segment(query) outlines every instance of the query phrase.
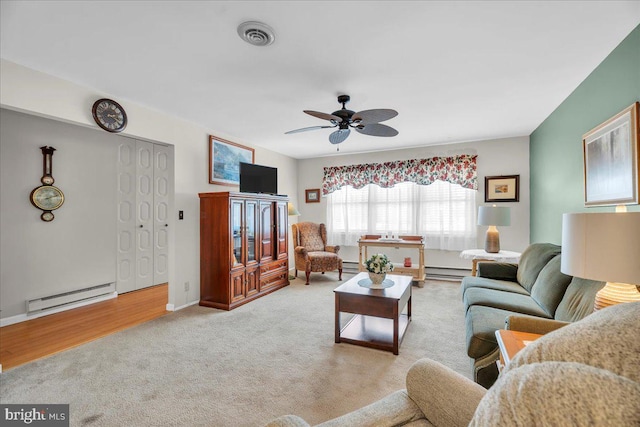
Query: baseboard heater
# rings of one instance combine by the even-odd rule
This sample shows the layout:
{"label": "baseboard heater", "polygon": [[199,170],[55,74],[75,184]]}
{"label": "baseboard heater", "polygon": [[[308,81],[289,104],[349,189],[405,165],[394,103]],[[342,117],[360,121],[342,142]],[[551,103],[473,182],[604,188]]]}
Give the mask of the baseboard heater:
{"label": "baseboard heater", "polygon": [[[427,279],[442,280],[448,280],[459,281],[464,277],[470,275],[470,270],[468,269],[448,267],[425,267],[425,276]],[[343,261],[343,271],[347,273],[358,274],[358,263],[353,261]]]}
{"label": "baseboard heater", "polygon": [[73,304],[93,298],[112,293],[115,291],[115,282],[111,282],[86,288],[58,294],[48,296],[30,300],[27,300],[27,313],[32,313]]}

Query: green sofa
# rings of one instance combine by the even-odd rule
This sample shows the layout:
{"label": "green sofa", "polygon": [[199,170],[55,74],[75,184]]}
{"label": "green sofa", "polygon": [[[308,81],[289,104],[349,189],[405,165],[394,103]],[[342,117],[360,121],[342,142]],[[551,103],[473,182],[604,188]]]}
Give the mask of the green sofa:
{"label": "green sofa", "polygon": [[467,354],[473,361],[474,380],[485,387],[490,387],[498,377],[497,361],[500,355],[495,335],[496,330],[511,326],[504,323],[509,316],[516,314],[531,318],[553,320],[557,322],[547,322],[532,332],[545,333],[571,322],[580,320],[592,312],[595,294],[604,286],[603,282],[592,281],[566,275],[560,272],[561,250],[560,246],[547,243],[537,243],[531,245],[524,251],[518,264],[483,262],[478,263],[477,276],[464,277],[461,286],[465,313]]}
{"label": "green sofa", "polygon": [[[527,426],[639,426],[640,420],[640,342],[637,338],[640,327],[640,302],[612,306],[542,337],[520,351],[502,373],[495,385],[488,390],[435,361],[427,359],[418,360],[410,369],[406,378],[406,389],[397,391],[367,406],[323,423],[317,427],[392,427],[461,426],[490,427]],[[286,415],[269,422],[266,427],[310,427],[307,422],[295,415]],[[305,403],[311,407],[315,403],[311,399]]]}

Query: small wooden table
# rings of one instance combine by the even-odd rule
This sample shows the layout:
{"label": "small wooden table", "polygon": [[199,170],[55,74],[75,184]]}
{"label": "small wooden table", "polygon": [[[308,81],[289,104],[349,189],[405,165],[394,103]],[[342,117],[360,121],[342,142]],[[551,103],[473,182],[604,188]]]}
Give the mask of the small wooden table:
{"label": "small wooden table", "polygon": [[482,249],[469,249],[461,252],[460,257],[464,259],[472,259],[472,276],[475,276],[477,271],[477,263],[483,261],[490,261],[512,263],[518,263],[521,255],[521,253],[512,251],[504,251],[502,250],[497,253],[489,253]]}
{"label": "small wooden table", "polygon": [[[392,351],[395,355],[399,354],[399,347],[411,319],[411,276],[387,275],[386,278],[395,282],[394,286],[383,289],[370,289],[359,285],[358,281],[369,278],[367,273],[360,273],[334,290],[335,296],[335,343],[343,342],[388,351]],[[340,312],[356,314],[343,326],[341,325]],[[406,315],[402,311],[406,305],[407,309]]]}
{"label": "small wooden table", "polygon": [[508,365],[516,354],[531,342],[536,340],[543,335],[538,334],[502,329],[495,332],[500,352],[500,359],[498,367],[500,370]]}
{"label": "small wooden table", "polygon": [[395,240],[373,239],[361,239],[358,241],[359,249],[359,272],[365,271],[365,266],[364,264],[368,257],[367,247],[378,247],[393,248],[397,249],[401,248],[418,249],[418,265],[415,267],[406,267],[401,263],[394,263],[394,272],[398,274],[406,274],[411,275],[418,284],[419,287],[423,287],[425,279],[424,242],[421,240],[409,240],[399,239]]}

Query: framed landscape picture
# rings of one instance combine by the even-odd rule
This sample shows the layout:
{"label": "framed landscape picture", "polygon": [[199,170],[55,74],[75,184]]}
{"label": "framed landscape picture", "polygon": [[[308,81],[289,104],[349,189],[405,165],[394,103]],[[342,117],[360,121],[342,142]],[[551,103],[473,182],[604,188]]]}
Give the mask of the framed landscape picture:
{"label": "framed landscape picture", "polygon": [[639,142],[639,103],[637,102],[598,126],[583,136],[585,199],[585,206],[601,206],[625,204],[638,204],[639,172],[638,168],[640,151]]}
{"label": "framed landscape picture", "polygon": [[485,202],[519,202],[519,175],[508,175],[506,176],[485,176]]}
{"label": "framed landscape picture", "polygon": [[209,138],[209,184],[232,185],[239,185],[239,172],[240,162],[250,163],[254,163],[254,149],[210,135]]}
{"label": "framed landscape picture", "polygon": [[308,203],[319,203],[320,201],[320,189],[308,189],[306,190],[305,191],[305,202]]}

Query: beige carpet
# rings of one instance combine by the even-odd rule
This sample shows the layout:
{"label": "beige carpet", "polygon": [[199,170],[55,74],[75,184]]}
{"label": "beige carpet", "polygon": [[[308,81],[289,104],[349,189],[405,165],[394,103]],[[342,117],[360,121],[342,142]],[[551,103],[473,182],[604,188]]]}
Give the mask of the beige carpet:
{"label": "beige carpet", "polygon": [[291,413],[302,417],[312,424],[330,419],[370,403],[404,386],[405,374],[413,362],[422,357],[431,357],[470,378],[471,370],[464,346],[464,318],[458,283],[428,281],[424,288],[413,287],[413,317],[397,357],[391,353],[347,344],[334,344],[334,289],[339,283],[335,274],[313,274],[310,287],[298,278],[290,286],[229,312],[195,306],[65,352],[5,372],[0,375],[0,396],[2,403],[70,403],[71,426],[259,426],[280,415]]}

